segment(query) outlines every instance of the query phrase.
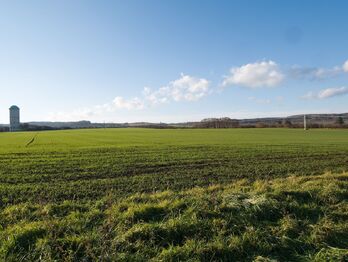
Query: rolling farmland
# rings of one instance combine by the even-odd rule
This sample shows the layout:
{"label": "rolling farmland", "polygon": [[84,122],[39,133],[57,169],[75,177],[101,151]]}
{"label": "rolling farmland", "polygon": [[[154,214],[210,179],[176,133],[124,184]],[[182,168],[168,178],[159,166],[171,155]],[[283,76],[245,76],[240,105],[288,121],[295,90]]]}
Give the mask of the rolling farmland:
{"label": "rolling farmland", "polygon": [[348,131],[319,129],[306,131],[295,129],[118,129],[92,129],[40,132],[0,133],[0,258],[7,261],[29,260],[108,261],[184,261],[279,260],[344,261],[348,256]]}

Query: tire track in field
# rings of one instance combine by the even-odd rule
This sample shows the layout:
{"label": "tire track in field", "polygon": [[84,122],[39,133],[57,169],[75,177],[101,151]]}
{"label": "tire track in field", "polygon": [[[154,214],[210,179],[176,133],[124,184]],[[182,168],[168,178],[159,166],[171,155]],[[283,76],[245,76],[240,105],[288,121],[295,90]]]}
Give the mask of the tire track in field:
{"label": "tire track in field", "polygon": [[29,147],[32,143],[34,143],[35,140],[38,134],[37,132],[32,139],[27,143],[25,147]]}

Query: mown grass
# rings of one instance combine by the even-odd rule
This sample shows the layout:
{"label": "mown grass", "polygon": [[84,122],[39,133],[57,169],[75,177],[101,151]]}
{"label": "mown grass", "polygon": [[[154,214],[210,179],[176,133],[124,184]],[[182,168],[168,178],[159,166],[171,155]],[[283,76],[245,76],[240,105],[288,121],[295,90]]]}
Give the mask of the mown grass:
{"label": "mown grass", "polygon": [[36,133],[0,134],[0,260],[9,261],[252,261],[347,261],[348,257],[348,136],[347,130],[311,130],[305,133],[301,130],[281,129],[184,130],[112,129],[108,130],[77,130],[39,133],[31,145],[25,146]]}

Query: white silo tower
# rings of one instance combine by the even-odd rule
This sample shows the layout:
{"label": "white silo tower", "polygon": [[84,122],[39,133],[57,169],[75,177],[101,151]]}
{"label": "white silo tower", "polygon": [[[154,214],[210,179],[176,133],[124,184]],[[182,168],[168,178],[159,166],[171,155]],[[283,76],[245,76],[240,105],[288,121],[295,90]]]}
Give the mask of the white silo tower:
{"label": "white silo tower", "polygon": [[9,108],[10,114],[10,131],[16,131],[20,130],[20,108],[14,105]]}

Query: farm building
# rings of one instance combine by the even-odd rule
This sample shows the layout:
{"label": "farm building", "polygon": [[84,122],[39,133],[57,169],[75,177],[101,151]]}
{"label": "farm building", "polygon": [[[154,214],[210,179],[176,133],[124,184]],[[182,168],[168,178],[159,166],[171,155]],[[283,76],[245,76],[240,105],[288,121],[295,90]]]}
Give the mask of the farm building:
{"label": "farm building", "polygon": [[18,106],[17,106],[14,105],[9,108],[10,114],[10,130],[11,132],[20,130],[20,110]]}

